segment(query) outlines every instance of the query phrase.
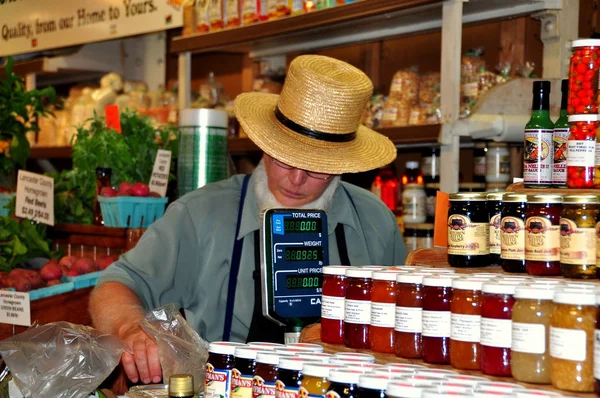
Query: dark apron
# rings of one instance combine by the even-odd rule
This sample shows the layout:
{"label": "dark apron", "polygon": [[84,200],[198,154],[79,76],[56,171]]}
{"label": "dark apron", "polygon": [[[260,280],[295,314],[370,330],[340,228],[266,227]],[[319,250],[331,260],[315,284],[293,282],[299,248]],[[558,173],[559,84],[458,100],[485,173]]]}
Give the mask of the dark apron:
{"label": "dark apron", "polygon": [[[259,231],[254,231],[254,247],[255,269],[253,273],[254,285],[254,305],[252,319],[247,339],[248,342],[253,341],[280,343],[284,343],[284,328],[267,319],[263,316],[262,309],[261,277],[260,262],[260,240]],[[237,282],[241,260],[241,256],[243,245],[243,239],[237,239],[241,225],[242,213],[248,186],[250,175],[246,175],[243,181],[238,210],[238,215],[231,261],[223,336],[223,341],[229,341],[231,336],[231,331]],[[335,230],[336,238],[341,264],[346,265],[351,265],[348,255],[344,230],[342,224],[338,224]],[[352,204],[355,208],[354,203],[348,192],[345,190]]]}

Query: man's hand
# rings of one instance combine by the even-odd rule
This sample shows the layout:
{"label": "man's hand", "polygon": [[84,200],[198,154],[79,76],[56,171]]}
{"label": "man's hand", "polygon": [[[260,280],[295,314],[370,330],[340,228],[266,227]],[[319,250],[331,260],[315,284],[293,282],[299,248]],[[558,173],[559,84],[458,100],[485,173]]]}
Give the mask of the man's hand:
{"label": "man's hand", "polygon": [[138,324],[129,326],[118,335],[130,346],[131,352],[124,352],[121,359],[127,376],[134,384],[141,380],[144,384],[155,383],[159,383],[162,378],[162,372],[158,354],[158,349],[156,344],[143,330]]}

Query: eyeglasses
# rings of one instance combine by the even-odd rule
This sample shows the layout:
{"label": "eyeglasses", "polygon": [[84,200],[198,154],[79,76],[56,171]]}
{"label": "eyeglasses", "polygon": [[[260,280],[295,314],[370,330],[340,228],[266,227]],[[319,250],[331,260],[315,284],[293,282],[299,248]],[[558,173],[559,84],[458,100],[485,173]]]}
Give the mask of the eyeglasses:
{"label": "eyeglasses", "polygon": [[[333,175],[322,173],[318,173],[310,171],[304,170],[309,177],[320,180],[329,180]],[[277,160],[273,158],[271,158],[272,163],[286,170],[291,170],[295,169],[295,167],[288,165]]]}

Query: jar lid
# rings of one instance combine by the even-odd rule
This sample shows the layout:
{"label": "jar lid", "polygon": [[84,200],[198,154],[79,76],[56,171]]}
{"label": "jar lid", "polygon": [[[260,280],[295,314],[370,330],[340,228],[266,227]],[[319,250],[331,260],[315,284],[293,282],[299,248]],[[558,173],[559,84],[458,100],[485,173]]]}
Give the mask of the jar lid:
{"label": "jar lid", "polygon": [[427,188],[425,189],[430,189],[439,190],[441,186],[441,184],[439,183],[427,183],[425,187]]}
{"label": "jar lid", "polygon": [[560,195],[550,194],[543,194],[539,195],[535,194],[537,195],[527,195],[527,202],[530,203],[562,203],[564,198]]}
{"label": "jar lid", "polygon": [[346,274],[346,270],[351,267],[349,266],[324,266],[322,269],[324,275],[332,275],[345,276]]}
{"label": "jar lid", "polygon": [[569,123],[580,122],[595,122],[600,120],[600,115],[596,114],[579,114],[575,115],[571,115],[567,118]]}
{"label": "jar lid", "polygon": [[461,275],[453,274],[433,274],[435,275],[430,275],[423,278],[423,285],[431,287],[451,287],[453,280],[461,277]]}
{"label": "jar lid", "polygon": [[477,278],[485,278],[487,279],[491,278],[495,278],[499,276],[499,274],[497,273],[487,272],[489,273],[481,272],[483,273],[479,273],[469,274],[468,277]]}
{"label": "jar lid", "polygon": [[599,204],[600,202],[600,197],[599,197],[595,195],[570,195],[563,197],[563,204]]}
{"label": "jar lid", "polygon": [[486,147],[487,143],[488,142],[486,142],[479,141],[474,143],[474,147],[479,149],[484,148]]}
{"label": "jar lid", "polygon": [[360,376],[358,385],[361,388],[377,390],[385,390],[390,379],[390,377],[385,375],[378,374],[376,375],[371,374],[365,375]]}
{"label": "jar lid", "polygon": [[416,374],[422,376],[426,376],[432,378],[443,379],[451,375],[458,375],[459,373],[451,370],[427,368],[422,370],[417,370]]}
{"label": "jar lid", "polygon": [[412,265],[394,265],[387,268],[390,270],[402,270],[415,271],[419,271],[420,269],[420,267]]}
{"label": "jar lid", "polygon": [[330,354],[325,353],[307,352],[298,352],[296,355],[297,357],[309,360],[313,360],[318,361],[325,363],[329,363],[333,356]]}
{"label": "jar lid", "polygon": [[458,375],[451,375],[447,377],[446,378],[447,381],[452,382],[460,382],[469,383],[473,386],[474,386],[481,383],[485,383],[489,381],[489,379],[485,378],[486,377],[467,375],[460,374]]}
{"label": "jar lid", "polygon": [[310,343],[291,343],[286,345],[286,347],[296,348],[301,349],[304,351],[309,351],[317,353],[322,353],[324,352],[324,348],[322,345]]}
{"label": "jar lid", "polygon": [[329,374],[329,381],[338,383],[353,384],[358,384],[360,376],[364,374],[364,372],[359,370],[347,369],[332,369]]}
{"label": "jar lid", "polygon": [[423,369],[427,369],[427,367],[423,365],[416,364],[400,363],[389,363],[384,366],[387,368],[395,368],[411,370],[415,370],[419,369],[419,370]]}
{"label": "jar lid", "polygon": [[500,382],[489,382],[485,383],[481,383],[475,388],[475,392],[480,391],[490,391],[509,392],[517,390],[523,390],[526,388],[516,383]]}
{"label": "jar lid", "polygon": [[464,193],[460,193],[450,194],[449,197],[450,201],[486,201],[487,199],[487,195],[482,193],[462,192]]}
{"label": "jar lid", "polygon": [[175,397],[179,396],[183,397],[188,396],[192,396],[195,394],[194,387],[193,376],[190,374],[174,374],[169,377],[168,395]]}
{"label": "jar lid", "polygon": [[502,201],[504,193],[505,192],[492,192],[487,194],[487,200],[490,201]]}
{"label": "jar lid", "polygon": [[469,182],[462,182],[464,183],[459,183],[459,189],[480,189],[485,187],[485,183]]}
{"label": "jar lid", "polygon": [[367,359],[363,358],[347,358],[349,357],[342,358],[336,357],[332,357],[329,362],[329,363],[339,365],[360,365],[364,363],[367,364],[373,364],[373,362],[371,362]]}
{"label": "jar lid", "polygon": [[574,40],[572,43],[572,48],[581,47],[593,47],[600,46],[600,40],[596,39],[581,39],[579,40]]}
{"label": "jar lid", "polygon": [[291,347],[286,346],[282,347],[279,347],[274,350],[276,352],[283,355],[288,355],[297,356],[297,354],[302,353],[313,353],[313,351],[309,349],[300,347]]}
{"label": "jar lid", "polygon": [[247,347],[247,345],[242,343],[226,342],[214,342],[209,344],[209,352],[212,353],[226,355],[234,355],[237,347]]}
{"label": "jar lid", "polygon": [[[376,364],[367,362],[363,362],[361,363],[351,363],[343,367],[346,369],[354,370],[362,372],[363,374],[372,372],[376,369],[384,367],[381,365]],[[335,361],[340,361],[343,366],[343,361],[339,359]]]}
{"label": "jar lid", "polygon": [[263,349],[264,350],[276,350],[274,349],[279,348],[286,347],[282,344],[266,342],[249,342],[247,345],[251,347],[259,347]]}
{"label": "jar lid", "polygon": [[346,353],[343,352],[334,354],[334,357],[338,359],[351,359],[362,360],[362,362],[373,363],[375,363],[376,358],[373,355],[364,353],[358,353],[350,352]]}
{"label": "jar lid", "polygon": [[534,278],[528,276],[524,276],[510,275],[498,274],[494,279],[494,281],[502,282],[506,282],[523,283],[534,281]]}
{"label": "jar lid", "polygon": [[273,351],[258,351],[256,357],[256,362],[261,363],[274,365],[278,365],[280,357],[284,356],[286,355],[279,352]]}
{"label": "jar lid", "polygon": [[373,280],[384,281],[396,281],[396,278],[399,272],[394,270],[386,270],[382,271],[377,271],[373,272],[372,277]]}
{"label": "jar lid", "polygon": [[501,391],[489,390],[486,390],[482,391],[474,391],[472,397],[475,398],[517,398],[517,396],[514,392],[510,391]]}
{"label": "jar lid", "polygon": [[585,289],[570,288],[566,287],[556,289],[554,297],[554,303],[572,305],[596,305],[596,297],[595,290],[585,288]]}
{"label": "jar lid", "polygon": [[455,397],[472,397],[472,389],[465,387],[437,386],[439,387],[431,387],[423,390],[421,397],[424,398],[431,398],[446,397],[450,396]]}
{"label": "jar lid", "polygon": [[523,390],[519,390],[515,392],[517,398],[533,398],[554,397],[563,397],[563,395],[559,393],[551,391],[538,389],[525,389]]}
{"label": "jar lid", "polygon": [[323,363],[318,361],[312,361],[308,359],[297,357],[281,357],[279,360],[278,367],[282,369],[292,370],[296,370],[301,371],[305,363]]}
{"label": "jar lid", "polygon": [[251,359],[255,360],[257,355],[257,352],[262,351],[265,349],[261,347],[253,347],[249,346],[247,347],[237,347],[234,354],[236,358],[249,359]]}
{"label": "jar lid", "polygon": [[504,281],[490,281],[483,284],[482,289],[482,293],[495,294],[499,294],[514,295],[516,287],[520,284],[518,282]]}
{"label": "jar lid", "polygon": [[357,267],[361,269],[374,271],[379,270],[386,268],[386,267],[379,265],[365,265],[363,266]]}
{"label": "jar lid", "polygon": [[589,289],[594,290],[598,288],[600,286],[596,283],[592,282],[563,282],[564,286],[568,288],[585,289]]}
{"label": "jar lid", "polygon": [[481,291],[483,283],[484,283],[484,279],[467,277],[468,278],[461,278],[452,280],[452,288],[455,289],[462,290],[477,291]]}
{"label": "jar lid", "polygon": [[405,185],[405,189],[423,189],[423,185],[422,184],[414,183],[410,183]]}
{"label": "jar lid", "polygon": [[329,378],[329,374],[331,370],[336,369],[340,369],[340,365],[333,364],[315,363],[305,362],[303,366],[302,371],[303,375],[315,377]]}
{"label": "jar lid", "polygon": [[[452,268],[442,268],[430,267],[420,266],[420,270],[418,271],[425,272],[430,272],[436,274],[452,274],[456,273],[456,270]],[[419,264],[416,265],[419,266]]]}
{"label": "jar lid", "polygon": [[434,224],[432,223],[420,223],[418,224],[413,224],[414,228],[415,228],[418,230],[433,230],[434,228]]}
{"label": "jar lid", "polygon": [[371,278],[373,270],[359,268],[355,267],[351,267],[346,270],[346,275],[347,277],[358,278],[365,278],[363,279]]}
{"label": "jar lid", "polygon": [[556,285],[542,284],[523,284],[516,287],[514,297],[517,299],[544,300],[552,300],[554,296]]}
{"label": "jar lid", "polygon": [[398,398],[400,397],[405,398],[420,398],[424,389],[432,385],[426,382],[420,383],[411,383],[407,381],[398,381],[396,382],[388,383],[386,390],[386,396]]}
{"label": "jar lid", "polygon": [[387,376],[391,378],[401,377],[409,377],[415,374],[416,369],[409,369],[389,368],[383,367],[381,368],[374,369],[372,373],[378,375],[382,375]]}
{"label": "jar lid", "polygon": [[526,194],[516,193],[506,193],[503,197],[503,202],[526,202],[527,200],[527,196]]}

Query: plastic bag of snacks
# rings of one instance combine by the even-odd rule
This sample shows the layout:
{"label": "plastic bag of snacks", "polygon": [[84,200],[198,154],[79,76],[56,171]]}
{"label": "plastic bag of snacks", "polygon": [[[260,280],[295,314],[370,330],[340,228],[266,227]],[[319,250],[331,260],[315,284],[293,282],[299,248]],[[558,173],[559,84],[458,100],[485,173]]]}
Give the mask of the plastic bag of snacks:
{"label": "plastic bag of snacks", "polygon": [[403,103],[403,106],[408,107],[417,101],[419,90],[419,76],[417,67],[412,67],[407,69],[403,69],[396,72],[392,80],[389,97]]}
{"label": "plastic bag of snacks", "polygon": [[405,105],[405,103],[398,100],[390,97],[385,103],[383,110],[382,123],[381,122],[382,127],[400,127],[408,125],[410,115],[411,107]]}
{"label": "plastic bag of snacks", "polygon": [[363,116],[362,123],[367,127],[375,129],[381,127],[383,112],[385,101],[385,97],[380,94],[373,96],[367,105],[367,107]]}
{"label": "plastic bag of snacks", "polygon": [[440,99],[440,73],[434,72],[430,73],[427,73],[421,76],[420,82],[419,95],[419,103],[422,105],[430,105],[435,103],[439,103]]}

